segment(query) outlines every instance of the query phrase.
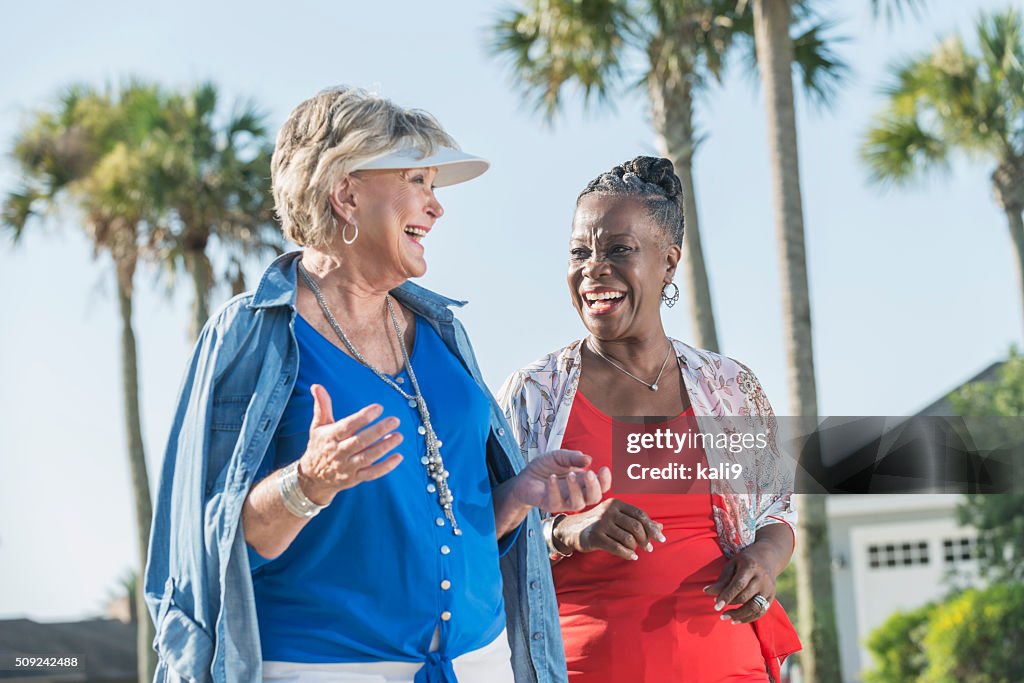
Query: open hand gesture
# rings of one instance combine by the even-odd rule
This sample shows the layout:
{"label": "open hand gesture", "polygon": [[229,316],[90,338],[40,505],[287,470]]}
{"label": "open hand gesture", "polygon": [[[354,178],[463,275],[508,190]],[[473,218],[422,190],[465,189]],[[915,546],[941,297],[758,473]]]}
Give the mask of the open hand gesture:
{"label": "open hand gesture", "polygon": [[314,412],[306,450],[300,459],[298,471],[301,488],[313,502],[322,505],[328,503],[337,492],[382,477],[396,468],[402,462],[402,456],[396,453],[380,462],[376,462],[401,443],[404,437],[396,431],[400,421],[394,417],[387,417],[372,424],[383,412],[382,406],[374,403],[338,421],[334,420],[330,396],[323,386],[315,384],[310,388],[314,401]]}
{"label": "open hand gesture", "polygon": [[591,461],[590,457],[578,451],[555,450],[533,460],[516,476],[512,492],[519,503],[525,506],[537,507],[546,512],[577,511],[600,501],[602,496],[611,487],[611,474],[608,468],[604,467],[596,473],[587,469]]}

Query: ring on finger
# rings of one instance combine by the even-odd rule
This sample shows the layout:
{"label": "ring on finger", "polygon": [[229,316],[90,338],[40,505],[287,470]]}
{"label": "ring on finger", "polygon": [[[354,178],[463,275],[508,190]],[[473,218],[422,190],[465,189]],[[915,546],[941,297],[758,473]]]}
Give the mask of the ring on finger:
{"label": "ring on finger", "polygon": [[767,611],[771,602],[772,601],[760,594],[756,594],[751,600],[758,606],[759,611],[763,613]]}

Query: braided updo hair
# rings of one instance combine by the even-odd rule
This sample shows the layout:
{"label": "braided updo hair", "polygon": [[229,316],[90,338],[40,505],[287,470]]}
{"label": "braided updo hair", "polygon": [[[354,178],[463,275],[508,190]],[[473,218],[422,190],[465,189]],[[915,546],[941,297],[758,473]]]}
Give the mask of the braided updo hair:
{"label": "braided updo hair", "polygon": [[601,174],[590,182],[577,198],[577,206],[584,197],[591,194],[628,196],[642,199],[671,244],[681,246],[684,230],[683,199],[681,183],[669,159],[645,156],[638,156]]}

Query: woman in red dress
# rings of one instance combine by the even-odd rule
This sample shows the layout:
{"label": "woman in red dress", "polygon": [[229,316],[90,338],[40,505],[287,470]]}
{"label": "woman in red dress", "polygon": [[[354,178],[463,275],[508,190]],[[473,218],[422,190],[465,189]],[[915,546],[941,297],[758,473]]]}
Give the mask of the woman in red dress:
{"label": "woman in red dress", "polygon": [[[576,514],[555,516],[545,521],[570,682],[639,681],[716,683],[777,681],[782,659],[801,648],[796,633],[775,597],[775,579],[790,560],[795,540],[791,482],[774,443],[775,417],[754,374],[737,361],[669,339],[662,325],[660,303],[675,304],[679,291],[672,281],[680,257],[683,231],[681,186],[668,159],[639,157],[595,178],[578,198],[569,252],[568,279],[572,300],[590,335],[516,372],[506,383],[499,396],[527,460],[551,448],[575,449],[593,456],[592,467],[610,466],[616,475],[607,499]],[[642,430],[669,429],[678,434],[694,431],[721,435],[732,430],[724,425],[735,418],[766,438],[745,455],[748,465],[737,482],[692,477],[686,483],[661,481],[636,484],[612,459],[615,421],[611,416],[668,416],[663,424],[647,424]],[[672,463],[691,469],[729,466],[725,451],[696,445],[672,452]]]}

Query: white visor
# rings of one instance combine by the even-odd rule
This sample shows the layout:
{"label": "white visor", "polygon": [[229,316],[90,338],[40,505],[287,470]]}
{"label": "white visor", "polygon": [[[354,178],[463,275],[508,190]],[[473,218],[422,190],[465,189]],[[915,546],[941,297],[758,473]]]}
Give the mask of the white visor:
{"label": "white visor", "polygon": [[433,183],[434,187],[444,187],[464,182],[477,177],[489,169],[490,163],[483,159],[452,148],[444,147],[438,149],[431,155],[424,157],[420,151],[414,148],[407,148],[391,151],[358,165],[353,171],[366,170],[403,169],[437,167],[438,171]]}

